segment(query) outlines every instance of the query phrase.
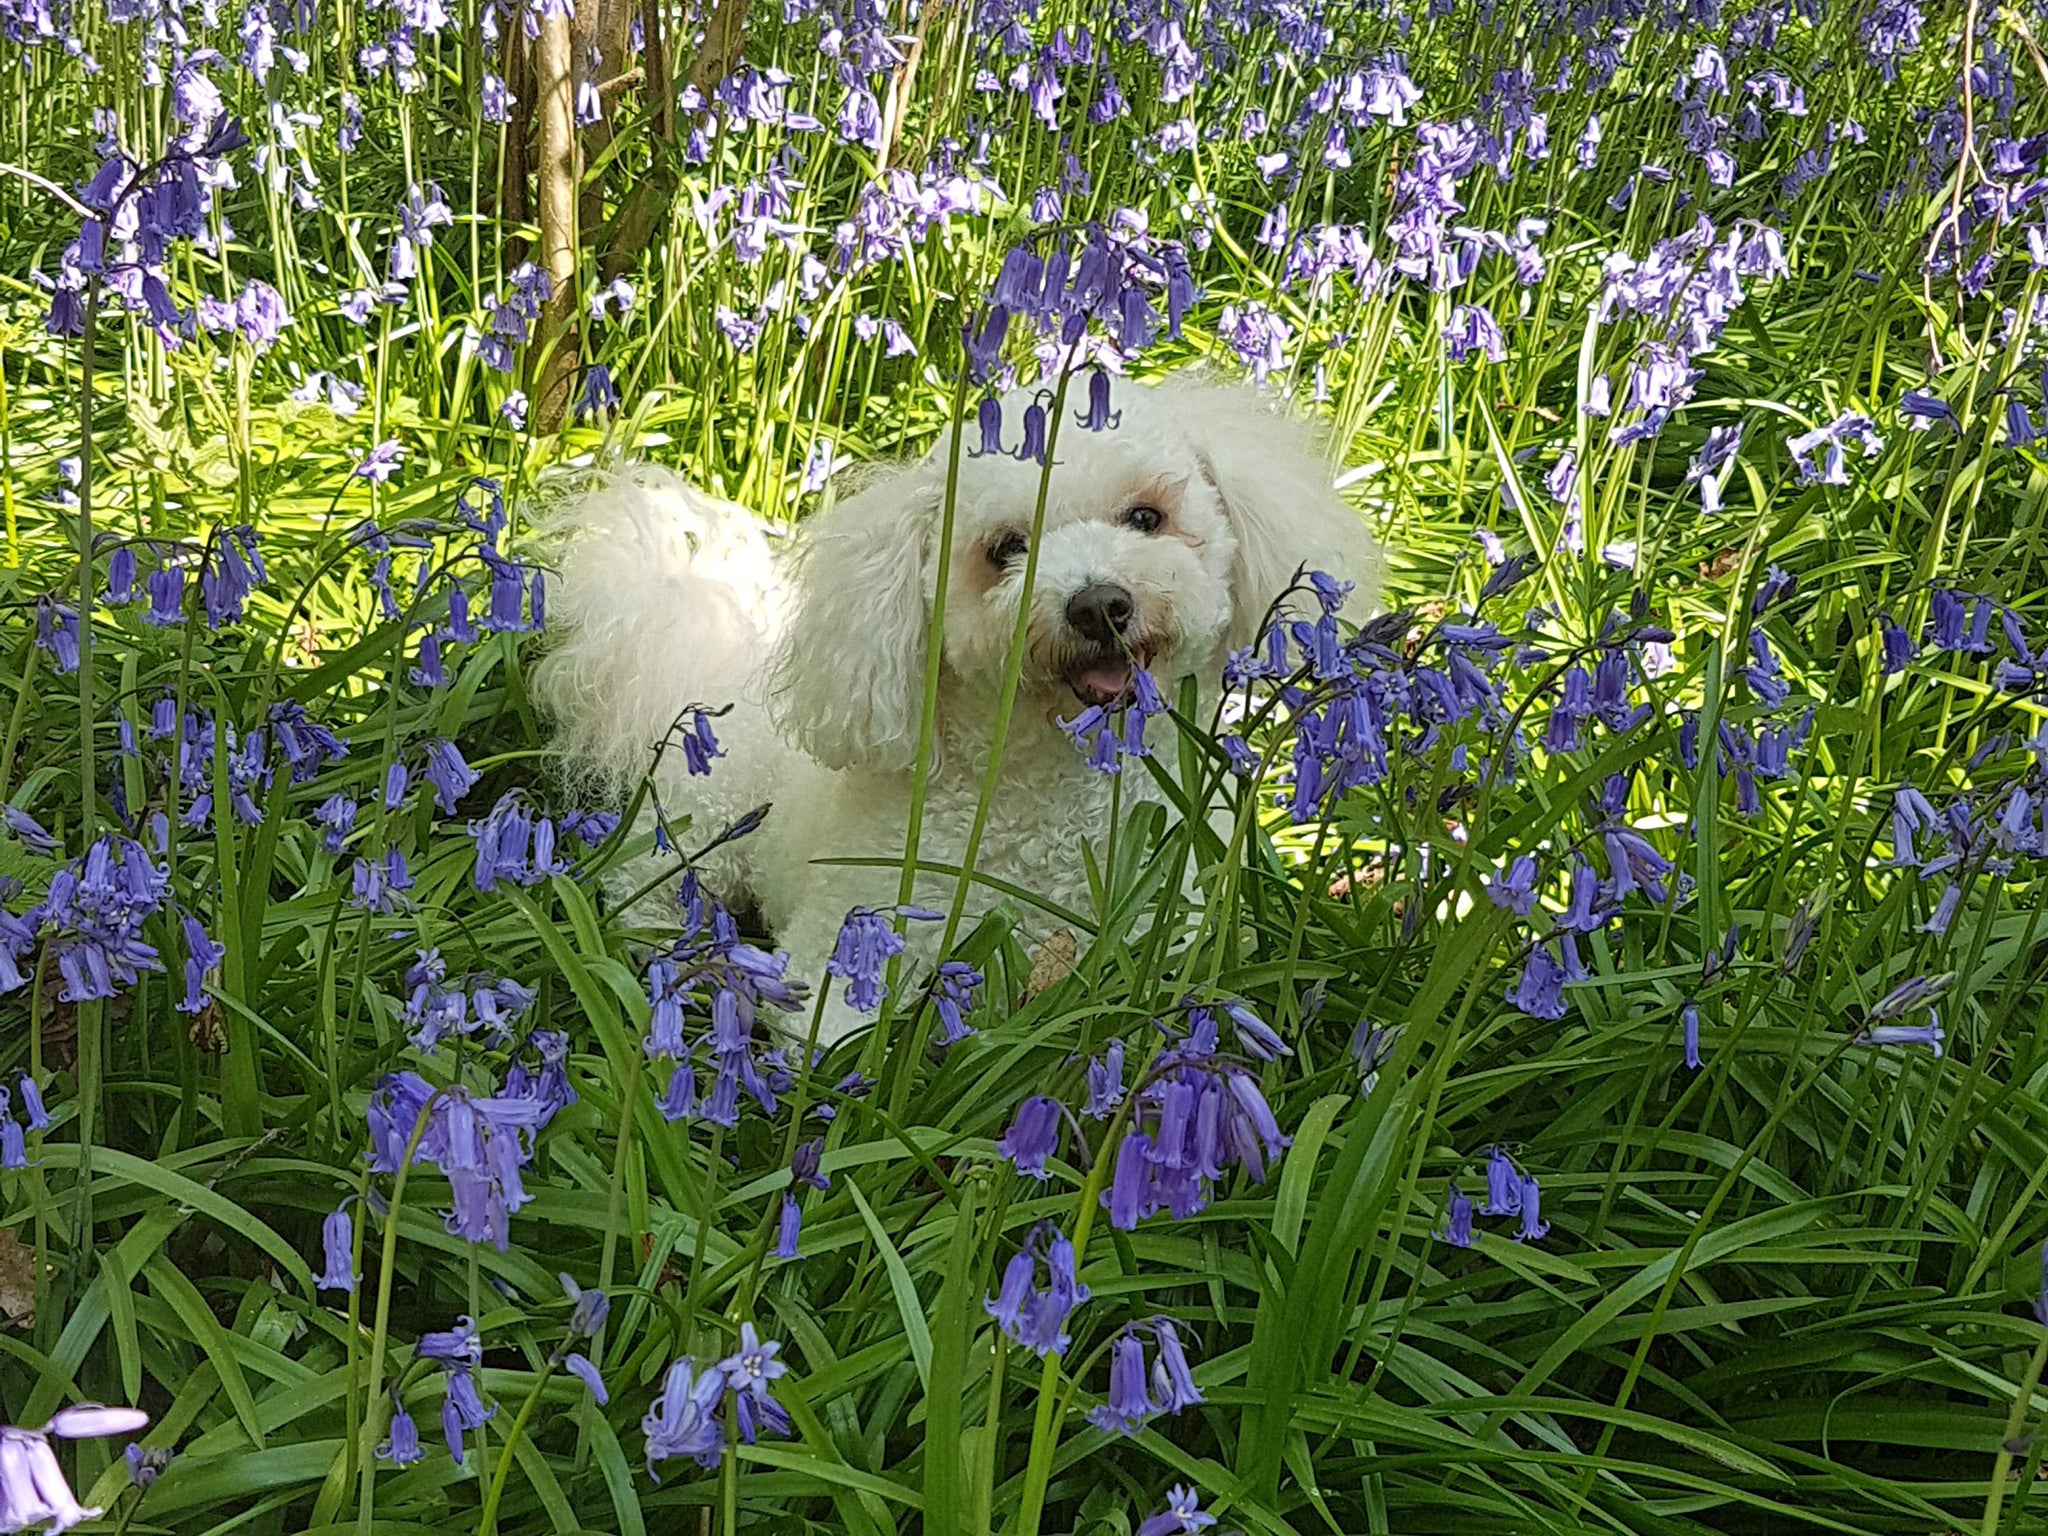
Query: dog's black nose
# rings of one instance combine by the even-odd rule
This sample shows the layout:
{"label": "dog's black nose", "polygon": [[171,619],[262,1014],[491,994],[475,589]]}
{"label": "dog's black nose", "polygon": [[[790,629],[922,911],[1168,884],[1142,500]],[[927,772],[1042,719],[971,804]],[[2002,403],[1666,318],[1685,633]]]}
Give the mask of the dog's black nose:
{"label": "dog's black nose", "polygon": [[1131,593],[1120,584],[1098,582],[1089,585],[1070,598],[1065,610],[1067,622],[1079,634],[1101,646],[1112,647],[1116,645],[1135,616],[1135,605]]}

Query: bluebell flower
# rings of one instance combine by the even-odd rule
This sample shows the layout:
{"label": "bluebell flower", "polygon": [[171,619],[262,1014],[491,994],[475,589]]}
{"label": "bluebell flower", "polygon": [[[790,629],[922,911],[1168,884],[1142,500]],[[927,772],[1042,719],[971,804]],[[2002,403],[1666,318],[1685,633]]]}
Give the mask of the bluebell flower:
{"label": "bluebell flower", "polygon": [[148,1423],[148,1415],[136,1409],[85,1403],[62,1409],[40,1431],[0,1425],[0,1519],[10,1531],[45,1527],[55,1535],[102,1514],[101,1509],[81,1507],[49,1442],[51,1436],[64,1439],[95,1438],[140,1432]]}
{"label": "bluebell flower", "polygon": [[608,368],[602,364],[592,363],[586,369],[583,388],[574,405],[574,419],[580,422],[615,410],[620,402],[620,396],[612,381]]}
{"label": "bluebell flower", "polygon": [[774,1252],[779,1259],[790,1260],[798,1258],[802,1216],[800,1203],[792,1193],[785,1192],[781,1198],[776,1241]]}
{"label": "bluebell flower", "polygon": [[2007,447],[2031,447],[2041,435],[2036,428],[2027,406],[2016,396],[2009,396],[2007,402]]}
{"label": "bluebell flower", "polygon": [[1100,431],[1116,426],[1120,420],[1120,412],[1111,411],[1111,389],[1110,376],[1099,367],[1091,371],[1088,388],[1088,406],[1076,417],[1077,423],[1092,431]]}
{"label": "bluebell flower", "polygon": [[1696,1070],[1701,1066],[1699,1009],[1695,1001],[1688,999],[1684,1004],[1681,1011],[1684,1057],[1685,1064],[1689,1069]]}
{"label": "bluebell flower", "polygon": [[1920,867],[1925,863],[1916,849],[1915,838],[1919,832],[1937,830],[1945,824],[1932,805],[1920,791],[1909,782],[1902,782],[1894,792],[1891,821],[1894,850],[1893,864],[1902,867]]}
{"label": "bluebell flower", "polygon": [[358,857],[351,868],[352,890],[350,898],[353,904],[375,913],[390,915],[409,909],[411,902],[403,893],[415,885],[402,851],[393,847],[382,858]]}
{"label": "bluebell flower", "polygon": [[76,608],[47,595],[37,600],[35,645],[54,656],[57,671],[61,674],[74,673],[80,665],[80,646],[79,617]]}
{"label": "bluebell flower", "polygon": [[[1063,1353],[1071,1341],[1064,1327],[1075,1309],[1090,1298],[1090,1290],[1077,1279],[1075,1254],[1071,1244],[1051,1222],[1041,1222],[1028,1236],[1022,1249],[1008,1262],[999,1296],[984,1300],[984,1308],[1009,1338],[1041,1355]],[[1041,1293],[1035,1286],[1039,1266],[1046,1270],[1047,1286]]]}
{"label": "bluebell flower", "polygon": [[598,1367],[584,1354],[572,1352],[563,1359],[563,1367],[587,1387],[596,1403],[601,1406],[609,1402],[609,1394]]}
{"label": "bluebell flower", "polygon": [[481,777],[467,762],[453,741],[442,738],[429,743],[426,754],[425,776],[434,787],[436,805],[445,816],[454,814],[459,800]]}
{"label": "bluebell flower", "polygon": [[52,1121],[47,1111],[40,1090],[32,1077],[25,1072],[18,1077],[18,1087],[30,1131],[39,1132],[50,1128]]}
{"label": "bluebell flower", "polygon": [[403,463],[405,452],[403,445],[395,439],[378,442],[352,472],[353,477],[367,480],[375,484],[387,483]]}
{"label": "bluebell flower", "polygon": [[1519,1201],[1520,1227],[1516,1237],[1518,1241],[1540,1240],[1549,1230],[1549,1224],[1541,1219],[1539,1181],[1534,1174],[1526,1174],[1521,1181]]}
{"label": "bluebell flower", "polygon": [[777,1358],[781,1347],[777,1341],[761,1341],[752,1321],[742,1324],[739,1346],[733,1354],[720,1362],[720,1369],[734,1392],[753,1396],[757,1400],[769,1398],[771,1382],[787,1373],[787,1364]]}
{"label": "bluebell flower", "polygon": [[353,1268],[353,1225],[346,1201],[323,1221],[323,1252],[326,1270],[315,1280],[319,1288],[352,1292],[356,1289],[357,1276]]}
{"label": "bluebell flower", "polygon": [[937,1044],[944,1047],[953,1045],[976,1032],[966,1022],[966,1015],[974,1006],[975,993],[983,984],[984,978],[973,966],[964,961],[948,960],[938,966],[932,1000],[943,1030]]}
{"label": "bluebell flower", "polygon": [[1123,1082],[1125,1059],[1125,1047],[1122,1039],[1112,1039],[1107,1045],[1102,1056],[1090,1058],[1086,1072],[1087,1102],[1082,1112],[1085,1117],[1095,1120],[1107,1119],[1125,1097]]}
{"label": "bluebell flower", "polygon": [[1899,1045],[1928,1047],[1937,1060],[1944,1055],[1943,1044],[1946,1037],[1935,1010],[1929,1008],[1928,1021],[1921,1025],[1877,1024],[1866,1027],[1856,1037],[1855,1044],[1873,1047]]}
{"label": "bluebell flower", "polygon": [[660,1101],[661,1112],[667,1121],[674,1123],[689,1119],[696,1113],[698,1102],[698,1086],[694,1067],[687,1059],[678,1063],[669,1080],[667,1088]]}
{"label": "bluebell flower", "polygon": [[133,546],[124,544],[113,550],[108,563],[108,585],[103,599],[111,606],[121,606],[140,600],[142,594],[136,589],[137,569],[136,556]]}
{"label": "bluebell flower", "polygon": [[1151,1326],[1157,1345],[1157,1353],[1151,1373],[1151,1392],[1155,1413],[1174,1413],[1201,1404],[1205,1399],[1198,1386],[1194,1383],[1188,1361],[1173,1320],[1162,1315],[1152,1319]]}
{"label": "bluebell flower", "polygon": [[34,818],[11,803],[0,805],[0,817],[4,817],[7,830],[31,852],[42,855],[50,855],[59,851],[58,841]]}
{"label": "bluebell flower", "polygon": [[1474,1242],[1473,1225],[1474,1209],[1471,1202],[1458,1187],[1456,1179],[1448,1182],[1446,1200],[1446,1225],[1440,1237],[1454,1247],[1469,1248]]}
{"label": "bluebell flower", "polygon": [[384,809],[397,810],[403,806],[410,783],[410,775],[403,762],[394,762],[387,767],[383,797]]}
{"label": "bluebell flower", "polygon": [[1519,982],[1507,992],[1508,1001],[1520,1011],[1533,1017],[1551,1020],[1563,1019],[1567,1010],[1561,991],[1566,978],[1564,969],[1551,954],[1547,945],[1540,943],[1532,947]]}
{"label": "bluebell flower", "polygon": [[1062,1110],[1058,1100],[1043,1095],[1026,1098],[1020,1105],[1011,1126],[997,1144],[997,1151],[1010,1160],[1021,1174],[1043,1181],[1051,1177],[1046,1161],[1057,1153]]}
{"label": "bluebell flower", "polygon": [[1775,602],[1797,590],[1797,577],[1785,571],[1775,563],[1771,563],[1753,598],[1752,605],[1752,615],[1760,616]]}
{"label": "bluebell flower", "polygon": [[702,777],[710,773],[712,760],[724,754],[712,730],[709,713],[699,707],[688,712],[689,718],[678,737],[685,755],[687,773]]}
{"label": "bluebell flower", "polygon": [[[0,1102],[0,1171],[24,1171],[30,1167],[24,1133],[20,1124],[13,1119],[4,1102]],[[6,1090],[0,1087],[0,1095],[5,1095]]]}
{"label": "bluebell flower", "polygon": [[338,792],[322,803],[312,814],[312,820],[323,829],[322,845],[331,853],[339,853],[355,824],[359,809],[357,802]]}
{"label": "bluebell flower", "polygon": [[1347,1049],[1360,1075],[1362,1095],[1370,1094],[1375,1086],[1379,1072],[1395,1052],[1401,1032],[1401,1026],[1376,1026],[1367,1018],[1361,1018],[1355,1026]]}
{"label": "bluebell flower", "polygon": [[445,1363],[463,1363],[474,1365],[481,1364],[481,1346],[473,1319],[463,1314],[452,1329],[424,1333],[416,1342],[415,1351],[419,1358]]}
{"label": "bluebell flower", "polygon": [[858,907],[847,915],[825,970],[846,982],[846,1000],[855,1008],[868,1013],[878,1009],[887,994],[884,973],[888,962],[905,949],[905,941],[882,912]]}
{"label": "bluebell flower", "polygon": [[1231,1020],[1239,1041],[1249,1053],[1263,1061],[1273,1061],[1294,1052],[1257,1014],[1241,1002],[1229,1002],[1224,1005],[1224,1012]]}
{"label": "bluebell flower", "polygon": [[[273,705],[267,716],[289,766],[292,783],[304,783],[314,778],[325,765],[348,756],[348,745],[326,727],[308,717],[302,705],[290,700]],[[169,735],[169,719],[161,733],[153,728],[152,735]]]}
{"label": "bluebell flower", "polygon": [[497,1414],[497,1405],[486,1406],[481,1399],[472,1369],[465,1364],[449,1364],[445,1376],[445,1392],[441,1415],[443,1433],[452,1458],[459,1465],[465,1461],[465,1434],[480,1428]]}
{"label": "bluebell flower", "polygon": [[822,1174],[821,1165],[824,1143],[822,1139],[812,1139],[799,1144],[792,1157],[791,1174],[793,1185],[806,1185],[821,1192],[828,1190],[830,1186],[829,1176]]}
{"label": "bluebell flower", "polygon": [[1126,1331],[1111,1344],[1110,1386],[1107,1402],[1089,1411],[1087,1417],[1090,1424],[1103,1432],[1131,1435],[1143,1427],[1153,1413],[1146,1362],[1142,1342],[1135,1333]]}
{"label": "bluebell flower", "polygon": [[1517,856],[1502,875],[1485,881],[1488,897],[1495,907],[1526,917],[1532,912],[1538,896],[1539,867],[1536,858],[1527,854]]}
{"label": "bluebell flower", "polygon": [[150,603],[143,616],[143,623],[159,627],[174,627],[184,622],[183,606],[185,582],[184,569],[176,563],[164,562],[145,579]]}
{"label": "bluebell flower", "polygon": [[717,1467],[726,1442],[719,1407],[726,1389],[726,1378],[720,1370],[708,1367],[700,1374],[688,1357],[673,1362],[665,1378],[663,1389],[643,1421],[649,1474],[654,1477],[656,1462],[687,1455],[704,1468]]}
{"label": "bluebell flower", "polygon": [[1512,1160],[1502,1148],[1495,1146],[1489,1150],[1487,1169],[1487,1195],[1483,1213],[1494,1216],[1518,1214],[1520,1207],[1520,1176]]}
{"label": "bluebell flower", "polygon": [[1216,1523],[1216,1517],[1200,1509],[1197,1490],[1177,1485],[1169,1490],[1167,1508],[1140,1523],[1134,1536],[1198,1536],[1199,1532]]}
{"label": "bluebell flower", "polygon": [[1960,424],[1953,410],[1947,403],[1927,392],[1908,390],[1901,399],[1900,409],[1910,429],[1923,432],[1929,429],[1935,421],[1943,420],[1960,430]]}
{"label": "bluebell flower", "polygon": [[1047,427],[1045,406],[1035,399],[1023,412],[1021,441],[1014,455],[1021,462],[1033,462],[1044,465],[1047,446]]}
{"label": "bluebell flower", "polygon": [[123,1457],[128,1468],[130,1484],[139,1490],[145,1491],[153,1486],[174,1459],[174,1452],[168,1447],[146,1447],[131,1442],[124,1450]]}

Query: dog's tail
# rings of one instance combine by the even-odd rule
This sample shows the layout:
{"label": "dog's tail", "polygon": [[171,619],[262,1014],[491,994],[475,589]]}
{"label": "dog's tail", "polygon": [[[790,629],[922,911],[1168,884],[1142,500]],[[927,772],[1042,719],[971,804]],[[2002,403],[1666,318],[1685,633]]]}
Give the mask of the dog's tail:
{"label": "dog's tail", "polygon": [[538,701],[556,722],[555,746],[573,775],[596,778],[613,792],[638,781],[679,711],[692,704],[714,707],[753,697],[789,605],[770,530],[746,510],[709,495],[663,467],[629,462],[593,479],[547,514],[540,527],[556,558],[547,619],[551,639],[534,681]]}

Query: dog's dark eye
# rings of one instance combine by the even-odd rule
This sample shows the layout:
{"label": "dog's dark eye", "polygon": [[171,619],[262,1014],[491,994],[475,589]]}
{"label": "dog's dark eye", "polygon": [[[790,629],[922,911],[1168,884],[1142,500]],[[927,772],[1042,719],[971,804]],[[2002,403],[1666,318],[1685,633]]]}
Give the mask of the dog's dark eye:
{"label": "dog's dark eye", "polygon": [[1147,505],[1131,507],[1123,516],[1124,524],[1143,534],[1151,534],[1159,531],[1166,524],[1166,516],[1160,509]]}
{"label": "dog's dark eye", "polygon": [[1007,568],[1025,555],[1028,545],[1026,537],[1018,532],[1012,531],[997,536],[987,546],[987,559],[999,571]]}

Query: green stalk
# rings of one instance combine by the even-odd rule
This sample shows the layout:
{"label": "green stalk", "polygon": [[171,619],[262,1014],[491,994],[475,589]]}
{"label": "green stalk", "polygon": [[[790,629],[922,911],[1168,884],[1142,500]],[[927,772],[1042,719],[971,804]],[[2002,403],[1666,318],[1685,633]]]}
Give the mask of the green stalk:
{"label": "green stalk", "polygon": [[1980,1528],[1980,1536],[1997,1536],[2007,1481],[2013,1459],[2013,1445],[2018,1440],[2028,1408],[2048,1363],[2048,1335],[2044,1337],[2034,1350],[2009,1414],[1999,1450],[1995,1458],[1989,1481],[1985,1509]]}
{"label": "green stalk", "polygon": [[361,1457],[359,1536],[374,1536],[375,1442],[384,1427],[385,1415],[379,1404],[393,1290],[399,1225],[408,1175],[435,1108],[447,1090],[437,1090],[420,1110],[415,1127],[396,1172],[387,1209],[379,1275],[379,1290],[362,1422],[362,1438],[357,1452]]}
{"label": "green stalk", "polygon": [[478,1536],[495,1536],[498,1511],[514,1459],[516,1447],[540,1400],[543,1391],[556,1370],[558,1362],[552,1353],[529,1390],[507,1434],[495,1466],[492,1479],[479,1513],[477,1529]]}

